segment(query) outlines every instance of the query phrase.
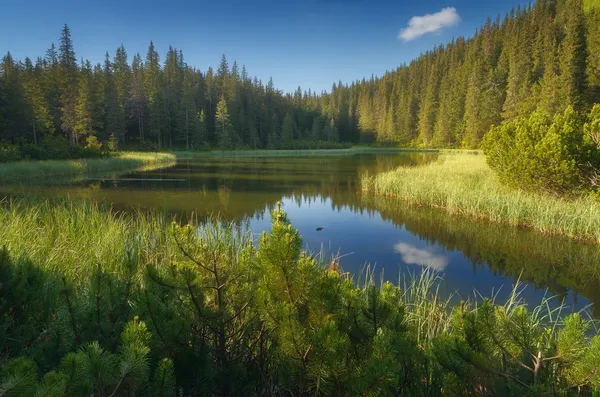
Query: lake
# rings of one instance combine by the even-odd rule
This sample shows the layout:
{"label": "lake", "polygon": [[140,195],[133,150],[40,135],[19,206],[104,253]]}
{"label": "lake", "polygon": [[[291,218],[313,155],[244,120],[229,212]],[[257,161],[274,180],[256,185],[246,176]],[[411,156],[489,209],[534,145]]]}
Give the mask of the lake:
{"label": "lake", "polygon": [[[76,180],[37,181],[33,183],[0,187],[0,196],[20,196],[34,193],[49,197],[68,195],[111,203],[117,211],[148,210],[162,210],[183,220],[193,215],[201,218],[216,215],[247,225],[256,233],[270,228],[270,212],[280,202],[293,224],[302,234],[306,248],[313,252],[323,251],[327,257],[337,256],[344,271],[359,275],[368,264],[383,279],[396,282],[429,266],[439,271],[444,278],[442,293],[456,300],[471,297],[475,294],[496,295],[500,301],[506,298],[515,282],[520,279],[525,286],[521,296],[532,304],[539,303],[545,294],[553,295],[571,310],[579,310],[593,303],[600,303],[600,262],[598,246],[568,239],[447,214],[441,210],[407,206],[404,202],[363,195],[360,185],[361,175],[387,171],[401,166],[415,167],[436,159],[435,153],[402,153],[360,154],[327,157],[205,158],[179,161],[175,166],[159,170],[118,175],[114,174]],[[600,317],[600,310],[593,307],[594,316]]]}

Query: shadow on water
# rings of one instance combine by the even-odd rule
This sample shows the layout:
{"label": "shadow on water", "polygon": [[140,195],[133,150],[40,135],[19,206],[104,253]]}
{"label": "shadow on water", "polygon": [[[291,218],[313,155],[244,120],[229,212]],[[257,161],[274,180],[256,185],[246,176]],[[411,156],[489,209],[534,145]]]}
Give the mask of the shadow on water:
{"label": "shadow on water", "polygon": [[[0,187],[0,196],[17,196],[37,194],[47,197],[60,197],[66,195],[111,203],[116,210],[127,211],[133,209],[161,209],[184,219],[193,213],[201,217],[216,213],[230,220],[247,221],[254,230],[260,231],[268,227],[268,212],[281,200],[294,225],[299,228],[307,245],[314,249],[324,248],[341,254],[354,253],[342,259],[343,269],[355,273],[360,272],[365,262],[377,263],[379,269],[384,270],[386,278],[393,280],[406,271],[416,271],[430,264],[444,272],[448,293],[456,291],[462,297],[473,294],[474,289],[487,295],[500,289],[499,299],[506,295],[518,278],[530,284],[524,298],[533,301],[540,300],[546,289],[567,305],[579,309],[590,303],[600,303],[600,251],[596,245],[577,242],[566,238],[544,235],[531,231],[449,215],[440,210],[405,206],[402,202],[362,195],[359,184],[362,175],[383,172],[402,166],[418,166],[436,159],[436,154],[409,153],[391,154],[387,153],[324,157],[238,158],[234,159],[212,158],[179,161],[177,165],[159,170],[119,175],[92,176],[90,180],[57,180]],[[600,308],[594,308],[594,315],[600,318]]]}

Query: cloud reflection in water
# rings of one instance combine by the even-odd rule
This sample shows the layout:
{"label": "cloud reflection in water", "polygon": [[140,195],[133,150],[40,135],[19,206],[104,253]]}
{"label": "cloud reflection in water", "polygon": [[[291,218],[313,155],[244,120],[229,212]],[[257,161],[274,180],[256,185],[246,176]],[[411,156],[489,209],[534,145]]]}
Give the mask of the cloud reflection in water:
{"label": "cloud reflection in water", "polygon": [[429,251],[425,249],[420,249],[412,245],[402,242],[400,242],[394,245],[394,251],[400,254],[403,262],[407,264],[413,264],[431,268],[437,270],[444,270],[447,265],[448,265],[449,261],[447,257]]}

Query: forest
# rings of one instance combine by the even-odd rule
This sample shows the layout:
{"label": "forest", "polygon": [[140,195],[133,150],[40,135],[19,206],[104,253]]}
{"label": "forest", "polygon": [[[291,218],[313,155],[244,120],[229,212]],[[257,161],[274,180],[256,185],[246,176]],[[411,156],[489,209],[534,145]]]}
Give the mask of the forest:
{"label": "forest", "polygon": [[272,79],[266,83],[250,76],[244,66],[230,65],[224,54],[216,70],[201,71],[187,64],[182,50],[170,47],[163,61],[151,41],[145,57],[137,52],[130,61],[128,51],[121,45],[112,56],[107,52],[103,64],[92,65],[89,61],[77,59],[74,43],[68,26],[64,26],[57,46],[52,44],[46,54],[18,61],[7,52],[0,65],[0,141],[20,145],[36,142],[53,135],[68,138],[70,142],[85,145],[89,136],[105,143],[111,139],[137,148],[240,149],[268,148],[272,149],[337,147],[336,142],[365,142],[383,145],[444,148],[478,148],[484,136],[492,126],[540,111],[550,116],[561,113],[569,106],[578,111],[588,111],[600,98],[600,11],[594,1],[570,0],[540,0],[525,8],[518,8],[487,22],[470,38],[457,38],[450,43],[436,47],[409,63],[378,77],[347,83],[335,82],[329,92],[303,91],[300,87],[293,93],[284,93],[276,89]]}

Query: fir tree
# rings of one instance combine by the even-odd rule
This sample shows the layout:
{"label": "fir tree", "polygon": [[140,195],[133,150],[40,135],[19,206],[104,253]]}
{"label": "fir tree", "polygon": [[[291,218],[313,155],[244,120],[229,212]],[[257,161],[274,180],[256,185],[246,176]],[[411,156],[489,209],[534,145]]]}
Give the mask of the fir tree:
{"label": "fir tree", "polygon": [[218,144],[221,149],[231,149],[233,144],[232,138],[231,125],[228,112],[227,103],[223,95],[217,105],[215,120],[216,127],[215,134]]}
{"label": "fir tree", "polygon": [[71,144],[75,143],[74,126],[75,128],[76,113],[75,109],[76,103],[76,96],[78,91],[77,86],[77,74],[78,70],[70,30],[65,23],[61,35],[59,50],[59,58],[61,78],[60,82],[61,91],[60,96],[61,124],[62,129],[68,137]]}

